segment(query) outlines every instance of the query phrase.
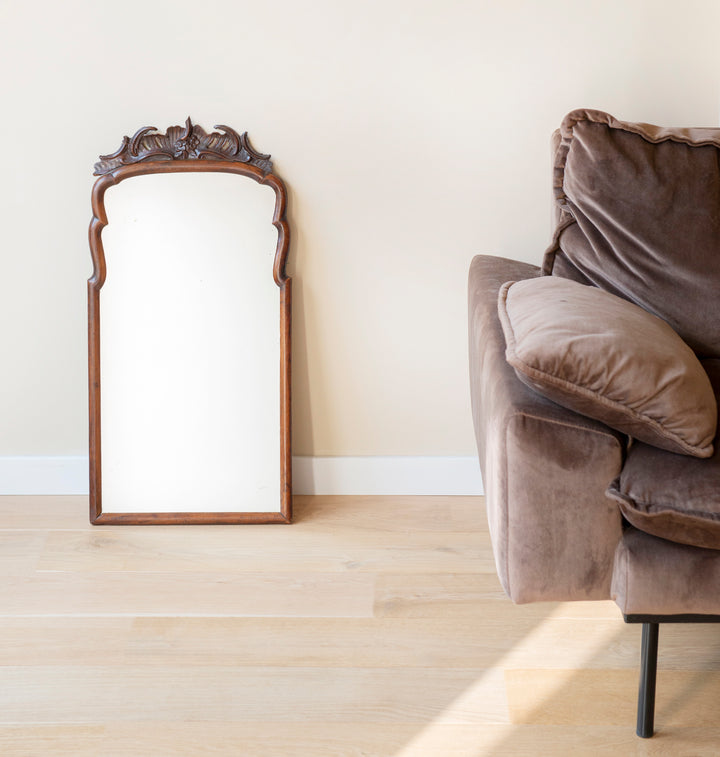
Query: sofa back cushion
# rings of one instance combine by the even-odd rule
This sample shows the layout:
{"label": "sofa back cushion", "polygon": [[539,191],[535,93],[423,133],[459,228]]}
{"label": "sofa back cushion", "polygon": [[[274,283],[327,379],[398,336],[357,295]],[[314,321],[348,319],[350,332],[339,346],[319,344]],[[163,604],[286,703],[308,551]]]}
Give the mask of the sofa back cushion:
{"label": "sofa back cushion", "polygon": [[663,128],[646,124],[621,122],[604,112],[578,109],[565,117],[560,130],[560,142],[555,152],[553,185],[558,219],[553,241],[545,256],[543,272],[594,285],[624,298],[663,318],[701,357],[720,357],[720,129]]}

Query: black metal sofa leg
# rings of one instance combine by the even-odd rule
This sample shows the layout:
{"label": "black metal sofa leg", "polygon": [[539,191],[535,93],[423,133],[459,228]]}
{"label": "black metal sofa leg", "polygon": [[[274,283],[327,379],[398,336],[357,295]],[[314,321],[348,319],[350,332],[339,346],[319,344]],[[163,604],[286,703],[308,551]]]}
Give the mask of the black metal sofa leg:
{"label": "black metal sofa leg", "polygon": [[654,718],[659,628],[659,623],[720,623],[720,615],[682,614],[669,615],[631,614],[624,615],[625,623],[642,623],[641,669],[638,699],[637,722],[636,732],[639,737],[650,738],[654,731]]}
{"label": "black metal sofa leg", "polygon": [[658,622],[646,622],[642,624],[641,664],[637,716],[637,735],[643,738],[648,738],[652,736],[654,731],[654,719],[656,684],[659,626]]}

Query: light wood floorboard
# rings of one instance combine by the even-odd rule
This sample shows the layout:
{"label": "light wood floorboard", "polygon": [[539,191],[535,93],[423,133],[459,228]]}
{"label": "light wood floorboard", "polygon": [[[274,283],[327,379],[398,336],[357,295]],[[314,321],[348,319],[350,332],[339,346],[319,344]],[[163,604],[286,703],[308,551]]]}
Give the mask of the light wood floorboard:
{"label": "light wood floorboard", "polygon": [[90,527],[86,499],[81,497],[0,497],[0,755],[84,757],[234,755],[245,757],[475,757],[495,755],[718,755],[720,745],[720,626],[665,626],[661,628],[656,733],[651,741],[634,736],[640,627],[626,625],[612,602],[511,605],[497,582],[481,497],[296,497],[297,522],[289,526],[169,527]]}

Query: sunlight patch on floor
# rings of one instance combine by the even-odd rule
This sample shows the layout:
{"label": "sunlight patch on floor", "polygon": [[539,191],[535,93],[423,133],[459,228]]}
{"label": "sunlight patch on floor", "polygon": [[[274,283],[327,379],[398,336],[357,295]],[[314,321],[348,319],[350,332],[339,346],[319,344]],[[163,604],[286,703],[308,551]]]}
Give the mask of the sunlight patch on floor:
{"label": "sunlight patch on floor", "polygon": [[[623,624],[613,603],[562,603],[548,610],[547,616],[543,618],[504,655],[498,659],[494,667],[485,671],[460,695],[393,757],[426,757],[441,754],[451,757],[481,757],[495,754],[498,747],[513,734],[513,712],[528,712],[528,708],[541,708],[543,703],[558,695],[576,669],[580,669],[612,643]],[[528,651],[534,653],[536,668],[552,668],[558,674],[545,676],[543,688],[524,693],[523,709],[518,710],[508,698],[509,690],[504,676],[507,670],[529,667]],[[591,638],[584,639],[580,652],[575,644],[573,654],[567,654],[562,648],[557,629],[565,621],[576,619],[587,614],[600,618],[615,618],[618,622],[599,622]],[[479,719],[472,714],[481,711],[488,698],[498,699],[498,686],[503,688],[503,711],[497,721],[484,724],[492,727],[477,727],[467,731],[459,743],[447,744],[447,724],[480,724]],[[548,649],[548,657],[537,659],[538,650]],[[454,730],[453,735],[456,740],[459,733]],[[564,658],[567,665],[560,664]]]}

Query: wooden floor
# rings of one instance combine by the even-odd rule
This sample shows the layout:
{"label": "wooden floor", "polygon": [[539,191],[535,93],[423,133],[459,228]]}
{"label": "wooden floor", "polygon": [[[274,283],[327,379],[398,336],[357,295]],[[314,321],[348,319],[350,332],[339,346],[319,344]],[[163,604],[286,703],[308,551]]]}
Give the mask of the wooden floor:
{"label": "wooden floor", "polygon": [[483,755],[720,755],[720,626],[669,626],[661,629],[656,737],[645,742],[634,735],[640,628],[626,625],[612,602],[513,606],[503,595],[496,578],[480,497],[295,498],[296,523],[289,526],[170,527],[89,527],[84,497],[1,497],[0,512],[0,755],[153,757],[213,755],[249,757],[476,757]]}

